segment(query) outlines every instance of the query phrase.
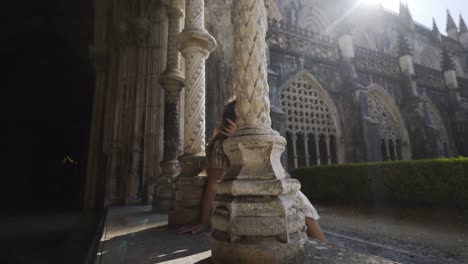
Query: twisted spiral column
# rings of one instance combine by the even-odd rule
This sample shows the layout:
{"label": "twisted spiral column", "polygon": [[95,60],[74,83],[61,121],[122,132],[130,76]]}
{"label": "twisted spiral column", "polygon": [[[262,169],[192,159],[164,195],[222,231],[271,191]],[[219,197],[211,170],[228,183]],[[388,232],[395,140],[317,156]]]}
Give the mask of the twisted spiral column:
{"label": "twisted spiral column", "polygon": [[267,81],[267,66],[265,37],[267,29],[267,18],[264,0],[234,0],[233,11],[234,37],[234,88],[237,99],[236,108],[238,129],[233,136],[224,141],[223,148],[229,159],[231,165],[221,181],[215,187],[217,194],[212,215],[212,263],[304,263],[305,217],[300,208],[300,203],[297,193],[300,188],[300,183],[290,177],[281,165],[280,158],[287,141],[271,128],[269,93],[269,87]]}
{"label": "twisted spiral column", "polygon": [[206,178],[199,176],[200,172],[204,169],[205,159],[205,62],[209,55],[215,48],[217,44],[214,38],[208,33],[204,27],[204,0],[185,0],[186,15],[184,31],[178,35],[177,45],[185,59],[185,67],[186,71],[185,88],[184,139],[184,153],[179,159],[181,166],[181,173],[175,182],[175,191],[173,207],[169,215],[169,225],[185,225],[198,220],[200,202],[203,191],[203,185]]}
{"label": "twisted spiral column", "polygon": [[161,163],[162,173],[156,182],[153,201],[155,208],[164,211],[168,211],[170,207],[174,182],[175,178],[179,175],[181,170],[178,159],[178,148],[180,136],[179,131],[179,112],[178,105],[180,98],[180,92],[184,85],[184,76],[181,70],[180,55],[176,46],[177,36],[181,31],[180,23],[183,16],[183,11],[174,7],[168,7],[168,35],[167,58],[166,70],[161,74],[160,81],[165,91],[164,122],[164,143],[163,160]]}
{"label": "twisted spiral column", "polygon": [[178,43],[179,48],[186,61],[185,101],[184,136],[184,155],[189,156],[203,156],[205,153],[205,62],[209,55],[215,48],[217,44],[214,38],[208,33],[204,27],[204,0],[186,0],[186,13],[185,28],[179,36]]}

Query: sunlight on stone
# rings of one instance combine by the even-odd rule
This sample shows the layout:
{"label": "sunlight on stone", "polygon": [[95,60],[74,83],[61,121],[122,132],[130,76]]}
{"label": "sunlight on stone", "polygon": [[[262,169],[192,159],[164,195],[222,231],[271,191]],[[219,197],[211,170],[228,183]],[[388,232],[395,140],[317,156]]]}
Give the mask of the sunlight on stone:
{"label": "sunlight on stone", "polygon": [[185,257],[167,261],[163,262],[155,262],[155,264],[157,263],[160,264],[188,264],[195,263],[199,261],[203,260],[210,257],[211,255],[211,250],[209,250],[204,252]]}

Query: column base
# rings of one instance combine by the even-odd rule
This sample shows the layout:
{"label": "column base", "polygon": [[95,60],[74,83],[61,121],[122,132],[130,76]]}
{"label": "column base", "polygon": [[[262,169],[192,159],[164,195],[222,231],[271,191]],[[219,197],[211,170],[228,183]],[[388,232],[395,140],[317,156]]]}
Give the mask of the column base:
{"label": "column base", "polygon": [[195,177],[177,177],[175,184],[175,189],[171,209],[169,213],[169,225],[185,225],[197,223],[199,221],[200,213],[201,202],[204,190],[206,180],[206,176],[197,176]]}
{"label": "column base", "polygon": [[270,238],[250,237],[239,243],[232,243],[225,241],[219,240],[216,238],[217,234],[213,232],[212,246],[212,262],[216,263],[231,264],[229,263],[258,264],[281,264],[286,263],[290,264],[301,263],[305,263],[305,251],[304,246],[306,239],[305,233],[301,232],[297,232],[294,234],[290,234],[289,243],[283,243],[274,238]]}
{"label": "column base", "polygon": [[196,223],[199,221],[200,213],[200,208],[206,180],[206,175],[202,174],[205,168],[205,156],[195,156],[183,155],[179,159],[182,170],[181,174],[176,178],[174,191],[172,197],[173,197],[173,201],[171,209],[169,213],[169,225],[187,225]]}
{"label": "column base", "polygon": [[180,163],[176,160],[172,161],[165,161],[161,162],[162,172],[160,179],[156,182],[153,201],[153,206],[155,210],[166,212],[170,210],[172,201],[174,185],[174,179],[180,174],[181,170]]}

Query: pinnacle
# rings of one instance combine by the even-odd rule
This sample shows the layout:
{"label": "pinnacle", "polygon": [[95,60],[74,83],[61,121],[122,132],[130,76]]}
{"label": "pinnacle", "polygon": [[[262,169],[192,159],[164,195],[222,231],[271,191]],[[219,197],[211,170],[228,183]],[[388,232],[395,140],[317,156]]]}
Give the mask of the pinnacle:
{"label": "pinnacle", "polygon": [[448,31],[454,28],[457,29],[458,29],[451,15],[449,10],[447,8],[447,25],[446,30]]}
{"label": "pinnacle", "polygon": [[398,41],[399,55],[401,56],[408,55],[412,55],[412,49],[408,40],[406,36],[402,33],[400,33],[398,37],[399,43]]}
{"label": "pinnacle", "polygon": [[462,33],[466,33],[468,32],[468,28],[461,14],[460,15],[460,24],[459,22],[460,32]]}
{"label": "pinnacle", "polygon": [[454,70],[455,68],[455,64],[451,54],[450,55],[450,51],[446,48],[443,49],[442,58],[442,68],[444,71],[447,70]]}
{"label": "pinnacle", "polygon": [[412,20],[412,16],[408,6],[408,4],[405,4],[400,0],[400,6],[399,13],[400,17],[402,17],[406,19]]}
{"label": "pinnacle", "polygon": [[438,33],[438,34],[440,33],[439,29],[435,20],[435,18],[432,19],[433,24],[432,26],[432,30],[434,33]]}

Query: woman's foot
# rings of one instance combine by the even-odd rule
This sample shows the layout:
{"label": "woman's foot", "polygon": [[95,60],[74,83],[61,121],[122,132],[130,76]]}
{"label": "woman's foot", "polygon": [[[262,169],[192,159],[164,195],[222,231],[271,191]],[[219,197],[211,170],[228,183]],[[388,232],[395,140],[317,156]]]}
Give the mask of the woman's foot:
{"label": "woman's foot", "polygon": [[320,241],[326,243],[327,241],[323,234],[319,225],[317,221],[311,218],[306,217],[307,234],[308,236],[309,237]]}

